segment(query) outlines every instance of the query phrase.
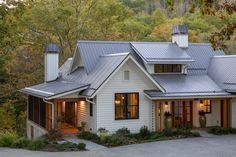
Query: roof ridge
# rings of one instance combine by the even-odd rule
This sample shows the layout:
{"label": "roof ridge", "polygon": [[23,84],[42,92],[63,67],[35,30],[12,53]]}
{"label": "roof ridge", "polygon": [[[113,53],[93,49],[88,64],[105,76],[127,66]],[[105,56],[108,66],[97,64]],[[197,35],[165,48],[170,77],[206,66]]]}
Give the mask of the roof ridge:
{"label": "roof ridge", "polygon": [[116,53],[108,54],[100,55],[100,57],[110,57],[121,56],[125,56],[131,53],[129,52],[124,52],[122,53]]}

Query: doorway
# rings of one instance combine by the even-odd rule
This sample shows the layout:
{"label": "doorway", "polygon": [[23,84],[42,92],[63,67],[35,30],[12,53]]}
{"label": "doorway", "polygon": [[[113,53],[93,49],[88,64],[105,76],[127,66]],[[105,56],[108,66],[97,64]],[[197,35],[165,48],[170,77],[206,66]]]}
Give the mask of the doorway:
{"label": "doorway", "polygon": [[172,117],[172,126],[175,128],[179,127],[183,125],[187,125],[188,124],[192,126],[193,112],[192,105],[193,107],[193,102],[191,101],[172,101],[171,109]]}
{"label": "doorway", "polygon": [[221,127],[225,128],[229,128],[230,126],[230,118],[231,120],[230,114],[231,116],[230,111],[231,111],[230,106],[230,100],[228,99],[222,99],[221,102]]}

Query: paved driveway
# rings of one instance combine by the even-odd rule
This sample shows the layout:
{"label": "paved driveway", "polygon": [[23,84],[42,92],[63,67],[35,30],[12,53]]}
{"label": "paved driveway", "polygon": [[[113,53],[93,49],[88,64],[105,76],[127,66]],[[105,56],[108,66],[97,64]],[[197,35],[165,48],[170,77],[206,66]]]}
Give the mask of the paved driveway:
{"label": "paved driveway", "polygon": [[25,150],[13,149],[0,148],[0,157],[79,157],[138,157],[144,157],[142,156],[149,157],[236,157],[236,135],[227,135],[225,136],[216,136],[205,138],[207,137],[176,140],[155,142],[125,146],[113,148],[107,148],[93,151],[77,152],[61,152],[57,153],[29,151]]}

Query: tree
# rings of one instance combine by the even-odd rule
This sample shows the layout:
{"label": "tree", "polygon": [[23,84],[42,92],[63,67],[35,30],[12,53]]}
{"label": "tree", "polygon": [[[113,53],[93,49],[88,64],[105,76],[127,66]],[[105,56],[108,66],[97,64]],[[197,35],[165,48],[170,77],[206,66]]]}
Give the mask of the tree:
{"label": "tree", "polygon": [[0,106],[0,132],[4,133],[9,132],[14,132],[16,127],[16,118],[14,106],[11,103],[7,102],[1,105],[3,106]]}

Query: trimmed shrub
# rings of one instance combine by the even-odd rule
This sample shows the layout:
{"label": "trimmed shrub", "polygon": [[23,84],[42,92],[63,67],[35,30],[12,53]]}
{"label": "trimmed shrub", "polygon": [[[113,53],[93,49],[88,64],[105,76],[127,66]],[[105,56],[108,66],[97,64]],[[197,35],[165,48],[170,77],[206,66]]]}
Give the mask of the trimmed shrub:
{"label": "trimmed shrub", "polygon": [[119,129],[118,129],[115,134],[119,136],[126,136],[130,135],[130,130],[128,128],[124,127]]}
{"label": "trimmed shrub", "polygon": [[150,131],[149,131],[147,126],[142,126],[140,129],[139,134],[141,137],[145,139],[146,137],[147,139],[149,135],[150,137]]}
{"label": "trimmed shrub", "polygon": [[83,132],[82,132],[77,135],[78,138],[83,139],[90,140],[95,142],[99,142],[100,140],[99,136],[96,134],[89,132],[85,132],[87,131]]}
{"label": "trimmed shrub", "polygon": [[28,149],[33,150],[39,150],[46,146],[47,143],[45,139],[43,138],[37,138],[35,139],[30,141],[30,143],[28,145]]}
{"label": "trimmed shrub", "polygon": [[17,148],[27,148],[30,142],[30,140],[25,137],[20,137],[22,138],[17,139],[13,142],[12,147]]}
{"label": "trimmed shrub", "polygon": [[17,135],[14,133],[7,133],[3,134],[0,134],[0,147],[11,147],[16,139],[17,139]]}
{"label": "trimmed shrub", "polygon": [[79,143],[77,146],[78,149],[81,150],[86,150],[86,144],[82,143]]}
{"label": "trimmed shrub", "polygon": [[61,140],[63,135],[62,134],[59,130],[55,129],[50,129],[52,130],[49,130],[47,134],[44,135],[44,136],[48,141],[53,142],[58,141],[56,140]]}
{"label": "trimmed shrub", "polygon": [[174,136],[174,132],[171,128],[167,128],[163,130],[163,135],[169,137],[170,136]]}
{"label": "trimmed shrub", "polygon": [[201,137],[200,133],[198,132],[192,132],[192,136],[195,137]]}

